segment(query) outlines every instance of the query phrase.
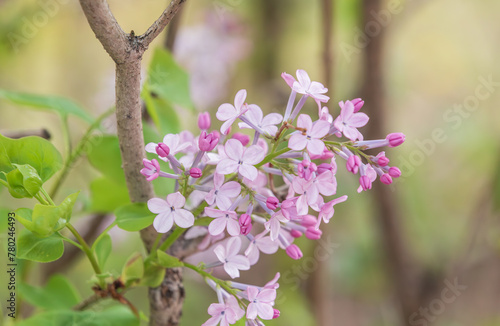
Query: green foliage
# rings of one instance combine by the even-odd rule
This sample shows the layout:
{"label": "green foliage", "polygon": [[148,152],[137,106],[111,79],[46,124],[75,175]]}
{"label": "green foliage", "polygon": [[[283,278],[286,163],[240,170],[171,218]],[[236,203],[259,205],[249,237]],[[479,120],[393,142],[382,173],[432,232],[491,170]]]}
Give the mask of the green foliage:
{"label": "green foliage", "polygon": [[50,237],[40,238],[27,229],[21,232],[18,238],[17,245],[17,259],[24,259],[39,262],[50,262],[59,259],[62,255],[64,250],[64,246],[62,238],[56,234],[51,235]]}
{"label": "green foliage", "polygon": [[12,139],[0,135],[0,172],[8,173],[16,168],[13,164],[24,165],[29,165],[35,169],[43,182],[47,181],[54,174],[62,167],[62,157],[56,148],[48,141],[42,138],[33,136],[16,139]]}
{"label": "green foliage", "polygon": [[153,95],[147,88],[146,84],[141,95],[145,103],[147,110],[151,117],[154,123],[157,128],[162,134],[173,133],[177,133],[181,131],[180,121],[177,112],[173,108],[171,104],[166,100],[160,97],[155,94]]}
{"label": "green foliage", "polygon": [[108,258],[112,251],[112,240],[110,235],[109,234],[105,234],[95,245],[95,251],[97,260],[102,269],[103,268]]}
{"label": "green foliage", "polygon": [[141,281],[141,285],[152,287],[158,287],[163,280],[166,272],[166,269],[160,265],[154,259],[149,258],[144,261],[144,275]]}
{"label": "green foliage", "polygon": [[72,209],[76,201],[78,193],[74,193],[65,198],[61,204],[57,206],[52,206],[39,204],[35,204],[34,210],[23,208],[16,210],[16,218],[29,230],[40,237],[47,237],[60,230],[65,227],[66,223],[68,223],[72,213]]}
{"label": "green foliage", "polygon": [[115,210],[115,214],[117,222],[118,227],[124,230],[129,231],[138,231],[150,226],[153,222],[155,215],[148,210],[146,203],[132,203],[120,207]]}
{"label": "green foliage", "polygon": [[41,308],[48,310],[69,309],[78,304],[81,298],[77,291],[67,278],[62,275],[54,275],[49,280],[44,288],[32,286],[25,283],[19,283],[19,289],[20,293],[26,301],[35,306]]}
{"label": "green foliage", "polygon": [[20,165],[13,163],[15,169],[6,174],[4,174],[6,178],[8,186],[8,190],[12,197],[17,198],[31,198],[37,194],[41,187],[43,182],[35,169],[31,166],[26,164],[24,165]]}
{"label": "green foliage", "polygon": [[124,266],[122,272],[121,277],[124,284],[128,286],[142,279],[144,275],[144,263],[141,255],[137,253],[132,255]]}
{"label": "green foliage", "polygon": [[91,165],[104,175],[92,181],[90,186],[91,192],[91,205],[90,210],[94,212],[111,212],[120,206],[130,202],[123,171],[121,167],[122,163],[118,137],[109,135],[103,137],[100,142],[88,150],[87,156]]}
{"label": "green foliage", "polygon": [[127,306],[119,305],[100,311],[90,311],[54,310],[38,314],[17,324],[20,326],[38,326],[42,325],[61,326],[135,326],[141,325],[139,321]]}
{"label": "green foliage", "polygon": [[181,267],[185,265],[177,258],[168,254],[161,250],[157,250],[157,255],[159,264],[163,267],[167,268],[180,267]]}
{"label": "green foliage", "polygon": [[43,110],[49,110],[54,111],[64,118],[69,115],[73,115],[80,118],[88,123],[92,123],[94,120],[86,111],[74,102],[66,98],[56,96],[52,96],[29,94],[11,91],[0,89],[0,98],[7,100],[15,104],[26,106],[32,109]]}
{"label": "green foliage", "polygon": [[[172,105],[179,105],[185,108],[194,110],[194,106],[191,100],[189,88],[189,76],[175,61],[171,53],[161,48],[156,48],[151,61],[148,72],[147,86],[145,90],[156,94],[159,98],[168,102]],[[159,118],[157,114],[149,112],[153,119],[155,119],[155,114],[159,120]]]}

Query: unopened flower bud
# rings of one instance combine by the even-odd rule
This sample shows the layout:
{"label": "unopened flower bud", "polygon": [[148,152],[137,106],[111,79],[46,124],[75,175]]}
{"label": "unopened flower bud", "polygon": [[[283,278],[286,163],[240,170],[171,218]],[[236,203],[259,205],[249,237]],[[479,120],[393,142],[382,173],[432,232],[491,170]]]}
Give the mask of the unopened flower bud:
{"label": "unopened flower bud", "polygon": [[240,231],[242,235],[246,235],[251,232],[252,226],[251,219],[250,215],[246,214],[242,214],[239,219]]}
{"label": "unopened flower bud", "polygon": [[295,229],[292,229],[290,232],[291,236],[294,238],[300,238],[302,236],[302,232],[299,231]]}
{"label": "unopened flower bud", "polygon": [[315,226],[317,224],[317,220],[314,216],[310,215],[305,215],[302,220],[301,223],[302,226],[307,227]]}
{"label": "unopened flower bud", "polygon": [[156,147],[156,152],[158,156],[163,157],[167,157],[170,153],[170,149],[167,145],[163,143],[159,143]]}
{"label": "unopened flower bud", "polygon": [[388,173],[392,178],[397,178],[401,176],[401,170],[397,167],[390,167]]}
{"label": "unopened flower bud", "polygon": [[206,131],[203,131],[200,136],[198,142],[199,147],[201,151],[208,152],[213,150],[217,145],[219,141],[219,137],[218,133],[214,131],[209,134],[206,133]]}
{"label": "unopened flower bud", "polygon": [[234,134],[233,134],[232,138],[235,139],[239,140],[242,144],[244,146],[246,146],[250,141],[250,136],[240,133],[236,133]]}
{"label": "unopened flower bud", "polygon": [[392,183],[393,181],[392,182],[392,177],[387,173],[386,173],[381,176],[380,177],[380,181],[384,184],[388,185]]}
{"label": "unopened flower bud", "polygon": [[203,112],[198,115],[198,127],[202,130],[208,130],[211,126],[211,121],[210,116],[208,112]]}
{"label": "unopened flower bud", "polygon": [[360,177],[359,181],[361,186],[364,191],[368,190],[372,188],[372,183],[368,176],[364,175]]}
{"label": "unopened flower bud", "polygon": [[273,309],[273,319],[275,319],[279,317],[280,317],[280,311],[277,309]]}
{"label": "unopened flower bud", "polygon": [[405,135],[402,133],[390,133],[386,138],[386,139],[389,143],[389,147],[396,147],[402,144],[405,140]]}
{"label": "unopened flower bud", "polygon": [[275,197],[268,197],[266,200],[266,204],[267,208],[274,211],[277,208],[279,204],[279,200]]}
{"label": "unopened flower bud", "polygon": [[194,178],[200,178],[202,175],[202,170],[198,168],[194,167],[195,168],[191,168],[189,172],[189,175]]}
{"label": "unopened flower bud", "polygon": [[293,244],[290,244],[286,249],[286,251],[287,255],[293,259],[297,260],[301,258],[302,258],[303,255],[300,249],[297,245]]}
{"label": "unopened flower bud", "polygon": [[358,98],[351,100],[351,102],[354,106],[354,113],[358,112],[363,107],[364,103],[364,102],[361,98]]}
{"label": "unopened flower bud", "polygon": [[328,163],[321,163],[317,168],[318,175],[328,171],[333,171],[333,167]]}
{"label": "unopened flower bud", "polygon": [[299,163],[297,167],[298,171],[298,175],[302,178],[308,181],[312,179],[313,175],[313,173],[317,171],[317,167],[315,163],[312,162],[307,160],[304,160],[300,163]]}
{"label": "unopened flower bud", "polygon": [[362,163],[362,162],[359,156],[355,155],[351,155],[347,160],[346,165],[347,170],[352,173],[355,174],[357,174],[359,169],[359,167]]}
{"label": "unopened flower bud", "polygon": [[388,164],[390,160],[385,156],[380,156],[377,161],[377,163],[378,165],[383,167],[384,166],[388,165]]}
{"label": "unopened flower bud", "polygon": [[306,231],[306,233],[305,234],[308,239],[313,240],[317,240],[321,238],[322,232],[321,230],[317,229],[314,227],[309,227]]}

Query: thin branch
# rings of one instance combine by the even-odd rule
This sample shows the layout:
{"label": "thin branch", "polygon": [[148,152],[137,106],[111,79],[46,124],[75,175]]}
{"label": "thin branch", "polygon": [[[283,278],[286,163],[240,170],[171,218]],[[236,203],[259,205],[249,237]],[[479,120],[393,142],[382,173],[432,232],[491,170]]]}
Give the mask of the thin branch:
{"label": "thin branch", "polygon": [[177,37],[177,33],[180,26],[183,9],[181,8],[174,17],[168,25],[167,34],[164,41],[164,47],[171,52],[173,52],[173,51]]}
{"label": "thin branch", "polygon": [[186,0],[172,0],[167,8],[163,12],[159,18],[152,24],[144,34],[139,37],[143,46],[147,48],[152,41],[159,35],[172,19],[179,10],[181,6]]}
{"label": "thin branch", "polygon": [[91,28],[100,42],[113,60],[118,64],[123,62],[127,56],[128,40],[127,34],[122,29],[112,13],[106,0],[80,0],[80,4]]}

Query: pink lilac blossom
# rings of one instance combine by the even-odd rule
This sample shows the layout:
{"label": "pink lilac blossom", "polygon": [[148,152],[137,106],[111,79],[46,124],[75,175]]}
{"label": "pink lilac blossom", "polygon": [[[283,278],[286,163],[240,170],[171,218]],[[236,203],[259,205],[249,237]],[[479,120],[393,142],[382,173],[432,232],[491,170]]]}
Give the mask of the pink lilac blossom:
{"label": "pink lilac blossom", "polygon": [[147,205],[150,211],[156,214],[158,214],[154,220],[153,225],[158,233],[166,233],[172,228],[174,221],[179,227],[186,228],[193,226],[194,222],[194,217],[191,212],[183,208],[186,202],[184,196],[179,192],[169,194],[165,200],[158,198],[153,198],[148,201]]}
{"label": "pink lilac blossom", "polygon": [[224,269],[228,275],[232,278],[236,278],[240,276],[239,270],[250,270],[250,263],[248,258],[242,255],[239,255],[238,253],[241,247],[241,239],[238,237],[231,237],[227,243],[225,247],[223,245],[219,245],[213,250],[219,260],[223,265]]}
{"label": "pink lilac blossom", "polygon": [[214,303],[209,306],[208,312],[212,317],[204,323],[203,322],[202,326],[214,326],[218,325],[225,326],[229,325],[234,324],[243,317],[245,313],[243,309],[240,308],[238,303],[235,297],[231,296],[223,303]]}
{"label": "pink lilac blossom", "polygon": [[224,149],[227,158],[221,160],[217,165],[216,172],[225,175],[237,172],[252,181],[253,181],[257,178],[258,170],[253,166],[263,160],[265,154],[261,147],[257,145],[253,145],[247,148],[244,148],[240,141],[232,139],[226,141]]}
{"label": "pink lilac blossom", "polygon": [[302,132],[298,132],[292,135],[289,141],[288,147],[294,150],[302,150],[306,147],[310,154],[315,154],[320,155],[323,151],[325,147],[324,142],[320,139],[326,136],[330,128],[330,124],[323,120],[318,120],[313,124],[311,117],[305,114],[301,114],[298,119],[297,123],[297,127],[301,128]]}

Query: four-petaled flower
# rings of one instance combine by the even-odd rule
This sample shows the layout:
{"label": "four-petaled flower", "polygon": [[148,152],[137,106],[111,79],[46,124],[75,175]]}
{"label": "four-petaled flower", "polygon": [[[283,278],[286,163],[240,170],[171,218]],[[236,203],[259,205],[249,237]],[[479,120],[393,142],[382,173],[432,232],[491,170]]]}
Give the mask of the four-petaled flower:
{"label": "four-petaled flower", "polygon": [[247,111],[248,107],[245,103],[245,101],[247,94],[246,90],[242,89],[242,90],[238,91],[235,97],[234,105],[227,103],[220,105],[216,114],[216,117],[221,121],[225,121],[221,127],[220,131],[223,135],[227,134],[230,127],[235,121],[239,117]]}
{"label": "four-petaled flower", "polygon": [[[181,135],[177,134],[167,134],[163,139],[163,143],[167,145],[170,151],[170,155],[174,155],[177,153],[182,151],[191,146],[191,142],[182,141]],[[156,143],[149,143],[145,146],[145,150],[150,153],[156,153],[156,147],[159,145]],[[160,157],[161,160],[167,161],[167,157]]]}
{"label": "four-petaled flower", "polygon": [[253,165],[261,162],[265,155],[265,153],[261,147],[257,145],[253,145],[245,149],[241,143],[241,142],[235,139],[229,139],[226,143],[224,149],[227,158],[221,160],[217,165],[216,172],[225,175],[236,172],[239,172],[242,176],[247,178],[253,182],[258,177],[258,170]]}
{"label": "four-petaled flower", "polygon": [[301,94],[307,95],[311,97],[319,104],[321,102],[325,103],[329,100],[329,96],[323,95],[328,92],[328,89],[324,87],[324,85],[318,82],[311,81],[306,71],[300,69],[296,70],[297,80],[293,82],[292,89],[298,93]]}
{"label": "four-petaled flower", "polygon": [[232,236],[236,236],[240,234],[240,227],[236,212],[232,211],[226,211],[210,208],[205,208],[205,213],[210,217],[215,218],[209,225],[208,229],[210,234],[214,236],[221,234],[227,228],[228,233]]}
{"label": "four-petaled flower", "polygon": [[209,306],[208,312],[212,317],[204,323],[203,322],[202,326],[215,326],[220,324],[222,326],[226,326],[231,324],[235,324],[238,320],[242,318],[245,313],[243,309],[240,308],[238,303],[234,296],[229,296],[224,303],[214,303]]}
{"label": "four-petaled flower", "polygon": [[364,113],[354,113],[355,108],[352,102],[346,101],[342,107],[342,103],[338,103],[341,105],[341,114],[337,117],[333,123],[335,128],[342,132],[344,136],[348,138],[353,141],[358,140],[356,139],[363,140],[363,135],[356,129],[366,125],[369,119],[369,117]]}
{"label": "four-petaled flower", "polygon": [[230,181],[224,184],[224,175],[216,173],[214,175],[214,188],[206,195],[205,199],[208,204],[211,205],[215,202],[218,208],[222,210],[228,210],[231,205],[231,198],[235,198],[240,194],[241,190],[241,186],[238,182],[234,181]]}
{"label": "four-petaled flower", "polygon": [[153,225],[157,232],[162,233],[168,232],[172,228],[174,221],[179,227],[186,228],[193,226],[194,222],[194,215],[189,211],[182,208],[185,204],[185,199],[179,191],[175,193],[169,194],[165,200],[158,198],[153,198],[148,201],[147,205],[150,211],[156,214],[158,214],[154,220]]}
{"label": "four-petaled flower", "polygon": [[214,250],[214,252],[219,260],[219,261],[223,263],[224,269],[231,278],[236,278],[240,276],[239,270],[250,270],[250,263],[248,258],[242,255],[238,254],[241,247],[241,239],[238,237],[231,237],[229,241],[226,244],[226,248],[222,245],[218,245]]}
{"label": "four-petaled flower", "polygon": [[259,259],[260,252],[267,254],[273,254],[277,251],[279,246],[277,242],[272,240],[269,236],[264,235],[268,232],[265,231],[255,236],[248,247],[245,252],[245,256],[249,257],[250,264],[253,265],[257,263]]}
{"label": "four-petaled flower", "polygon": [[[244,116],[252,123],[256,126],[262,129],[266,134],[270,136],[274,136],[278,130],[277,124],[279,124],[283,119],[282,115],[277,113],[270,113],[264,117],[261,109],[256,105],[250,105],[248,110]],[[245,122],[241,122],[237,125],[241,128],[253,128]]]}
{"label": "four-petaled flower", "polygon": [[330,128],[330,124],[326,121],[322,120],[318,120],[313,124],[312,120],[309,115],[301,114],[297,121],[297,127],[303,130],[293,134],[289,140],[288,147],[293,150],[302,150],[306,147],[310,154],[319,155],[323,153],[325,146],[322,140],[319,140],[328,134]]}
{"label": "four-petaled flower", "polygon": [[276,290],[271,288],[265,288],[260,291],[257,287],[249,286],[246,291],[247,293],[249,304],[247,310],[246,317],[250,319],[255,319],[258,315],[261,319],[268,320],[273,319],[274,312],[273,308],[276,297]]}
{"label": "four-petaled flower", "polygon": [[160,166],[157,160],[153,159],[150,161],[146,159],[143,159],[143,162],[144,168],[140,170],[141,174],[147,177],[146,179],[147,181],[151,181],[157,178],[158,178],[160,170]]}

